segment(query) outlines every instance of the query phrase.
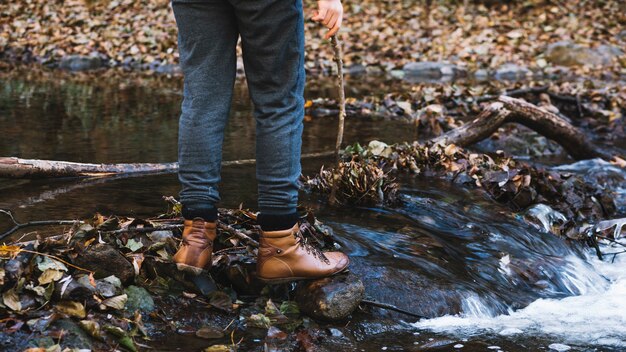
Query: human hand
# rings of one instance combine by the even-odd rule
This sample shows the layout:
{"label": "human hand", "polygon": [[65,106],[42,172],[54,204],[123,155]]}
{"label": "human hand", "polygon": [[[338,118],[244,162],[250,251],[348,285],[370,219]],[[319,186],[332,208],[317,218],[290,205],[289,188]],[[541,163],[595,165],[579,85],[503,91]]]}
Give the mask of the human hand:
{"label": "human hand", "polygon": [[324,37],[328,39],[335,35],[340,28],[342,23],[343,17],[343,7],[340,0],[318,0],[318,9],[315,14],[312,18],[313,21],[319,22],[329,29],[329,30]]}

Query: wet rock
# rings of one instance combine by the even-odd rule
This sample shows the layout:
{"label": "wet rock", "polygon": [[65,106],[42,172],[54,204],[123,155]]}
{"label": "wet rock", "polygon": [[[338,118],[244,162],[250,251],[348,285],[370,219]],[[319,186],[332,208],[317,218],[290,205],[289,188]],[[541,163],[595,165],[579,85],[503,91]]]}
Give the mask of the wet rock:
{"label": "wet rock", "polygon": [[478,80],[479,81],[484,81],[488,79],[489,77],[489,72],[485,69],[479,69],[473,73],[474,79]]}
{"label": "wet rock", "polygon": [[356,76],[361,75],[366,73],[366,71],[367,71],[365,66],[361,64],[355,64],[346,68],[346,74]]}
{"label": "wet rock", "polygon": [[96,69],[101,68],[103,64],[102,60],[98,57],[87,56],[77,55],[73,55],[62,58],[59,64],[59,68],[68,70],[73,71],[84,71]]}
{"label": "wet rock", "polygon": [[60,330],[64,331],[63,338],[63,345],[74,348],[83,349],[91,349],[93,344],[90,336],[73,321],[69,319],[61,319],[54,323],[51,327],[52,330]]}
{"label": "wet rock", "polygon": [[86,269],[95,272],[94,276],[96,279],[103,278],[113,275],[120,279],[124,283],[130,283],[134,278],[134,269],[131,263],[118,251],[113,247],[107,244],[98,243],[88,248],[77,256],[74,260],[74,264]]}
{"label": "wet rock", "polygon": [[296,293],[296,300],[302,312],[314,318],[324,320],[342,320],[349,316],[357,307],[364,297],[365,289],[360,279],[356,276],[352,274],[343,274],[318,280],[303,282],[299,284]]}
{"label": "wet rock", "polygon": [[205,339],[218,339],[224,337],[224,334],[223,330],[217,327],[213,326],[204,326],[196,331],[195,334],[198,337]]}
{"label": "wet rock", "polygon": [[501,66],[497,69],[494,76],[498,80],[512,80],[510,81],[526,79],[532,72],[525,67],[514,64],[509,63]]}
{"label": "wet rock", "polygon": [[298,345],[298,341],[293,338],[289,338],[289,335],[283,331],[273,326],[268,329],[267,335],[264,342],[264,350],[270,352],[278,352],[295,351],[299,350]]}
{"label": "wet rock", "polygon": [[116,296],[120,294],[120,286],[116,284],[109,280],[103,279],[101,280],[96,281],[96,288],[99,294],[104,297],[108,298]]}
{"label": "wet rock", "polygon": [[553,343],[548,346],[550,350],[552,350],[562,352],[571,350],[571,347],[567,345],[558,343]]}
{"label": "wet rock", "polygon": [[125,307],[129,312],[134,312],[138,310],[145,313],[149,312],[154,311],[155,307],[154,301],[152,297],[148,291],[142,287],[131,285],[123,291],[128,297]]}
{"label": "wet rock", "polygon": [[300,330],[296,335],[296,339],[304,349],[304,350],[314,352],[323,352],[334,351],[332,352],[354,351],[358,350],[356,343],[354,339],[343,334],[340,329],[334,328],[329,329],[311,328]]}
{"label": "wet rock", "polygon": [[622,50],[617,47],[606,45],[602,45],[596,49],[592,49],[588,47],[577,44],[570,41],[561,41],[549,45],[546,50],[545,55],[546,59],[551,63],[555,65],[570,66],[582,66],[586,65],[597,66],[606,66],[612,63],[613,58],[623,55]]}
{"label": "wet rock", "polygon": [[175,64],[162,64],[164,65],[159,65],[154,68],[154,71],[161,74],[173,74],[171,75],[178,74],[182,74],[182,70],[180,66]]}
{"label": "wet rock", "polygon": [[58,282],[55,283],[54,294],[54,298],[62,300],[71,300],[82,301],[87,299],[91,297],[95,291],[95,289],[89,282],[89,278],[86,276],[81,276],[72,280],[68,283],[61,281],[64,279],[68,279],[66,275],[63,279]]}
{"label": "wet rock", "polygon": [[448,348],[452,347],[451,345],[455,343],[455,341],[447,339],[436,339],[432,341],[430,341],[418,347],[419,352],[420,351],[437,350],[444,348]]}
{"label": "wet rock", "polygon": [[405,77],[414,80],[434,80],[441,79],[445,77],[451,78],[452,77],[462,77],[466,75],[466,70],[462,68],[452,64],[440,62],[412,62],[404,65],[403,70],[405,73]]}

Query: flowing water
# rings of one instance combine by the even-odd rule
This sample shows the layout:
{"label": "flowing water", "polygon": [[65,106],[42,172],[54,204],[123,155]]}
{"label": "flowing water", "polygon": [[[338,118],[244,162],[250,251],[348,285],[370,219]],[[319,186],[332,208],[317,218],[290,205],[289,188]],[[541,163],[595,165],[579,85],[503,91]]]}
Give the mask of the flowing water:
{"label": "flowing water", "polygon": [[[397,208],[331,209],[305,194],[301,201],[314,209],[318,217],[331,226],[352,260],[351,269],[364,280],[368,297],[429,317],[419,322],[381,310],[359,313],[351,323],[335,326],[355,340],[360,351],[441,350],[489,351],[501,350],[625,350],[626,342],[626,255],[607,256],[602,262],[588,249],[571,244],[523,221],[523,214],[515,214],[491,201],[486,194],[425,177],[401,177],[403,205]],[[143,81],[78,79],[60,73],[44,79],[13,77],[0,82],[0,156],[92,162],[168,162],[176,159],[177,120],[180,102],[180,80],[160,77],[147,84]],[[95,181],[75,180],[42,180],[28,181],[0,180],[0,208],[12,209],[19,220],[87,218],[96,213],[151,217],[165,209],[162,195],[177,195],[179,186],[174,174]],[[238,83],[224,147],[224,160],[254,158],[254,123],[244,84]],[[345,138],[349,143],[377,139],[390,143],[415,139],[415,132],[403,122],[348,120]],[[247,206],[255,209],[256,191],[253,165],[223,168],[223,207]],[[626,173],[597,160],[561,167],[595,181],[599,178],[614,190],[622,213],[626,213]],[[333,149],[336,123],[332,118],[306,121],[303,142],[303,153]],[[529,211],[544,226],[561,217],[542,206]],[[307,97],[333,96],[332,82],[310,85]],[[332,159],[308,159],[303,162],[303,174],[312,174]],[[392,83],[382,81],[351,90],[351,96],[383,88]],[[201,348],[209,343],[188,338],[188,343]],[[605,246],[601,249],[606,253],[621,252],[621,248]],[[10,226],[8,219],[0,219],[0,231]]]}

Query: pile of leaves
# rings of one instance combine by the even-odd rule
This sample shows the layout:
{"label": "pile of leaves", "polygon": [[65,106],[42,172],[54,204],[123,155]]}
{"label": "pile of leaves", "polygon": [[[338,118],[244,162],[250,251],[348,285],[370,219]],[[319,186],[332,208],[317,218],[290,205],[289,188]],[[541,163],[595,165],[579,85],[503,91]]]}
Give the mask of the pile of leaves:
{"label": "pile of leaves", "polygon": [[[242,209],[221,209],[212,276],[204,275],[199,278],[192,278],[176,270],[172,257],[180,240],[182,220],[179,216],[180,205],[171,197],[166,198],[173,206],[168,213],[155,218],[145,219],[97,215],[89,221],[79,222],[60,235],[0,246],[0,336],[15,349],[48,347],[50,351],[60,351],[62,347],[87,347],[100,350],[122,349],[132,351],[152,345],[151,340],[173,333],[208,339],[219,345],[210,351],[228,351],[237,347],[239,338],[249,329],[272,327],[274,334],[294,331],[309,319],[300,314],[297,304],[289,300],[285,293],[276,293],[256,279],[252,269],[255,264],[258,230],[255,214]],[[301,219],[301,231],[308,241],[326,248],[334,245],[329,229],[308,214]],[[75,340],[86,334],[90,341]]]}
{"label": "pile of leaves", "polygon": [[[626,22],[622,1],[595,1],[581,0],[555,3],[541,0],[502,2],[487,7],[483,1],[469,1],[467,8],[458,1],[368,1],[346,2],[344,27],[339,35],[345,46],[345,62],[348,67],[359,67],[364,70],[389,71],[401,68],[410,61],[449,61],[469,70],[498,67],[505,63],[524,64],[532,70],[549,71],[553,65],[545,53],[547,45],[561,41],[570,41],[592,49],[601,45],[613,48],[623,47],[626,37],[622,24]],[[178,63],[175,20],[168,0],[80,0],[58,1],[26,0],[5,4],[0,11],[0,57],[12,61],[55,64],[68,55],[79,55],[101,58],[107,65],[154,69]],[[332,49],[322,38],[325,29],[311,21],[306,21],[307,51],[306,65],[309,72],[329,72],[333,70]],[[573,70],[580,73],[600,76],[612,72],[618,75],[625,73],[626,60],[623,56],[596,66],[582,64],[574,65]],[[315,2],[306,0],[307,19],[315,8]]]}
{"label": "pile of leaves", "polygon": [[[570,173],[539,168],[505,156],[501,153],[494,158],[486,154],[473,153],[453,145],[424,145],[417,142],[390,145],[377,141],[372,141],[365,149],[357,144],[346,149],[346,161],[339,169],[338,199],[343,203],[367,205],[374,205],[398,201],[397,188],[393,178],[400,173],[447,178],[457,184],[481,188],[495,201],[505,204],[514,211],[520,211],[536,204],[546,204],[563,214],[569,221],[563,224],[560,233],[566,234],[569,230],[577,231],[581,225],[611,218],[617,213],[612,193],[600,185],[587,182],[581,177]],[[305,185],[313,191],[328,195],[332,187],[333,174],[338,171],[322,169],[319,174],[304,181]]]}

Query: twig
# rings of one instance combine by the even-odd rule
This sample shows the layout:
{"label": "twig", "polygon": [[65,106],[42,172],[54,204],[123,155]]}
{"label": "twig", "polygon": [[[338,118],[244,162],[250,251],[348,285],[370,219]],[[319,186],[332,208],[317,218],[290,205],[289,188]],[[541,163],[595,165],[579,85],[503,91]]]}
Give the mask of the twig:
{"label": "twig", "polygon": [[178,224],[174,225],[166,225],[154,227],[144,227],[140,228],[130,227],[122,229],[106,231],[102,231],[101,233],[106,234],[119,234],[131,232],[142,233],[146,233],[165,230],[173,230],[182,228],[185,226],[182,224]]}
{"label": "twig", "polygon": [[410,316],[420,319],[424,319],[427,318],[423,316],[418,314],[407,311],[390,304],[387,304],[369,300],[362,300],[361,303],[372,306],[388,310],[394,311]]}
{"label": "twig", "polygon": [[253,247],[257,248],[259,247],[259,243],[255,240],[245,234],[244,233],[233,228],[229,225],[227,225],[221,222],[218,222],[218,228],[230,234],[235,237],[239,238],[239,239],[244,241],[251,245]]}
{"label": "twig", "polygon": [[33,221],[25,223],[19,223],[14,217],[11,211],[0,209],[0,213],[7,215],[15,225],[14,227],[4,233],[0,234],[0,240],[23,228],[27,227],[40,226],[52,226],[73,225],[77,223],[83,223],[82,221],[76,220],[55,220]]}
{"label": "twig", "polygon": [[339,93],[339,116],[338,129],[335,150],[336,165],[333,177],[333,183],[330,195],[329,201],[331,205],[335,205],[337,201],[336,193],[340,177],[339,168],[341,160],[340,155],[340,150],[343,139],[346,112],[345,103],[345,92],[344,85],[342,53],[341,45],[335,35],[331,39],[334,51],[334,58],[337,68],[337,73]]}

